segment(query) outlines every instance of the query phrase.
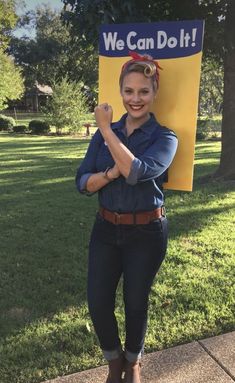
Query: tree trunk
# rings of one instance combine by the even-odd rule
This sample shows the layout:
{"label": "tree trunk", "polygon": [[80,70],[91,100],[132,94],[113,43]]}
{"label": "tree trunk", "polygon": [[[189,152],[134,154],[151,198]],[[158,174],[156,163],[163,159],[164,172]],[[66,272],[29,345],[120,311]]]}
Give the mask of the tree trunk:
{"label": "tree trunk", "polygon": [[225,25],[225,47],[224,70],[224,94],[223,105],[222,128],[222,144],[220,162],[219,167],[215,174],[215,177],[221,177],[228,180],[235,180],[235,21],[235,0],[230,0],[228,3]]}

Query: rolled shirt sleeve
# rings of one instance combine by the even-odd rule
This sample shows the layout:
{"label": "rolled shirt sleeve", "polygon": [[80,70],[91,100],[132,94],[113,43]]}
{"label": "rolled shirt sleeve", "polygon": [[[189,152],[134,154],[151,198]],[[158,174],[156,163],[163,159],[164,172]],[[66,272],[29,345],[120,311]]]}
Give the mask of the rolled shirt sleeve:
{"label": "rolled shirt sleeve", "polygon": [[88,192],[86,188],[87,184],[87,182],[89,178],[93,173],[85,173],[87,174],[83,174],[80,179],[79,184],[78,186],[77,184],[78,190],[79,188],[80,193],[85,194],[89,196],[89,195],[93,195],[95,193]]}
{"label": "rolled shirt sleeve", "polygon": [[77,171],[76,176],[76,181],[75,179],[77,189],[80,193],[85,194],[89,196],[95,193],[87,192],[86,187],[87,181],[88,179],[92,174],[97,172],[96,165],[96,158],[98,149],[101,144],[103,139],[98,129],[92,138],[86,154],[80,166]]}
{"label": "rolled shirt sleeve", "polygon": [[178,143],[177,137],[174,132],[168,129],[163,127],[152,144],[149,147],[143,154],[138,156],[133,159],[132,164],[129,175],[126,179],[126,182],[131,185],[134,185],[139,182],[143,182],[154,179],[162,174],[170,165],[175,155],[177,149]]}

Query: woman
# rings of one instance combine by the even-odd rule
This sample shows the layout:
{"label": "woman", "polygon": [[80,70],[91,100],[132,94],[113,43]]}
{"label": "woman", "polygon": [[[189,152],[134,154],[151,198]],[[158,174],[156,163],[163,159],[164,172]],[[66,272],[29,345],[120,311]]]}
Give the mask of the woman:
{"label": "woman", "polygon": [[[163,176],[173,159],[177,148],[177,139],[174,133],[157,122],[150,109],[156,97],[159,81],[158,64],[151,57],[130,53],[133,58],[123,65],[120,77],[120,93],[127,113],[116,123],[112,123],[112,107],[106,103],[95,107],[95,116],[98,129],[92,139],[84,160],[78,170],[76,180],[78,191],[90,195],[98,191],[100,208],[93,227],[89,248],[88,283],[88,304],[90,313],[104,356],[109,364],[109,373],[106,383],[120,383],[124,372],[124,383],[140,383],[140,360],[143,353],[147,322],[148,298],[153,280],[164,258],[167,244],[167,220],[163,206],[164,199],[162,191]],[[121,276],[123,276],[123,295],[125,307],[125,318],[126,336],[124,352],[119,338],[117,322],[114,314],[116,289]]]}

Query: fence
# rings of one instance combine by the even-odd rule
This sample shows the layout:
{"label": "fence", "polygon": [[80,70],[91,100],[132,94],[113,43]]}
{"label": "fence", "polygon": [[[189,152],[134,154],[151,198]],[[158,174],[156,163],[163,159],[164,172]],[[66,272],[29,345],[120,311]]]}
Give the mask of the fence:
{"label": "fence", "polygon": [[43,117],[43,113],[42,112],[38,112],[22,110],[18,110],[14,109],[15,110],[6,110],[0,111],[0,114],[2,114],[6,116],[12,117],[16,120],[34,119],[41,118]]}

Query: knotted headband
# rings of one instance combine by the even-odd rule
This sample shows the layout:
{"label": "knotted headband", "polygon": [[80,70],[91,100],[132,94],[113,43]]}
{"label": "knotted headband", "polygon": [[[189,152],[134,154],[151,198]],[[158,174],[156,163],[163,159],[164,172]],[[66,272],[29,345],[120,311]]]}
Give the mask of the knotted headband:
{"label": "knotted headband", "polygon": [[155,73],[152,73],[151,75],[151,68],[146,68],[146,72],[145,70],[144,73],[148,77],[155,75],[157,83],[159,82],[159,69],[162,69],[156,60],[155,62],[151,56],[146,54],[142,55],[138,54],[138,53],[133,51],[129,51],[129,54],[132,58],[123,65],[122,68],[121,73],[131,64],[135,63],[136,62],[146,62],[154,64],[155,68],[156,68]]}

